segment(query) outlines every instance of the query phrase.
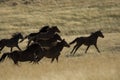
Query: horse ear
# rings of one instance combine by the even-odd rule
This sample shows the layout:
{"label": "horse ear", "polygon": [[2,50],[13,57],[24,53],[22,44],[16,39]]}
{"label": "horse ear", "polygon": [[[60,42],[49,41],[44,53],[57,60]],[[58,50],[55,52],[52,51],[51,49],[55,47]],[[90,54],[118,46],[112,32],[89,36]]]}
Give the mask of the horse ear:
{"label": "horse ear", "polygon": [[65,41],[65,39],[62,40]]}
{"label": "horse ear", "polygon": [[102,29],[99,29],[99,31],[102,31]]}
{"label": "horse ear", "polygon": [[90,33],[93,34],[93,32]]}

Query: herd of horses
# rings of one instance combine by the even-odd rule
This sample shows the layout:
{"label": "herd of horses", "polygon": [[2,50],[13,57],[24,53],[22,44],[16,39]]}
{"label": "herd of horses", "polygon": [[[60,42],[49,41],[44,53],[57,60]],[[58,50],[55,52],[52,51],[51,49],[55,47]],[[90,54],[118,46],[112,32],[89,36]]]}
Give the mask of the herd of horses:
{"label": "herd of horses", "polygon": [[[76,44],[71,52],[71,54],[73,54],[74,55],[80,46],[84,44],[85,46],[86,44],[87,48],[85,52],[86,54],[87,52],[87,51],[91,45],[94,45],[98,52],[100,53],[100,51],[97,46],[97,41],[98,37],[100,37],[104,38],[104,37],[103,33],[99,30],[93,33],[91,33],[91,35],[87,37],[79,37],[75,38],[72,42],[68,43],[67,43],[64,38],[63,40],[59,34],[61,32],[58,28],[57,26],[51,26],[53,27],[47,26],[45,26],[43,27],[39,30],[39,32],[34,33],[30,33],[30,34],[24,37],[23,36],[21,33],[15,33],[11,36],[13,37],[9,39],[1,39],[0,42],[0,51],[2,51],[5,46],[11,48],[11,51],[9,52],[3,53],[0,59],[0,62],[4,61],[7,57],[13,60],[14,63],[18,65],[18,62],[22,62],[29,61],[34,63],[38,63],[41,59],[45,57],[50,58],[51,58],[51,63],[56,59],[57,63],[59,58],[59,57],[64,47],[68,47],[69,48],[71,44],[77,43]],[[26,39],[28,39],[28,42],[26,48],[23,50],[17,45],[25,40]],[[12,51],[13,47],[17,47],[19,49]]]}

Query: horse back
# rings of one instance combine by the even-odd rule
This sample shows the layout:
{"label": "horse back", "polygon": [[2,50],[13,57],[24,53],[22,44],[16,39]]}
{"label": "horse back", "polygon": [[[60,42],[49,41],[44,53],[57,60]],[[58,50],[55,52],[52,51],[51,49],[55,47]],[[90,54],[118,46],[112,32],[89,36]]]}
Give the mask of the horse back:
{"label": "horse back", "polygon": [[1,40],[0,41],[0,46],[2,46],[10,39],[3,39]]}
{"label": "horse back", "polygon": [[96,43],[96,39],[93,39],[95,38],[88,36],[90,37],[80,37],[78,42],[80,42],[85,45],[92,45]]}

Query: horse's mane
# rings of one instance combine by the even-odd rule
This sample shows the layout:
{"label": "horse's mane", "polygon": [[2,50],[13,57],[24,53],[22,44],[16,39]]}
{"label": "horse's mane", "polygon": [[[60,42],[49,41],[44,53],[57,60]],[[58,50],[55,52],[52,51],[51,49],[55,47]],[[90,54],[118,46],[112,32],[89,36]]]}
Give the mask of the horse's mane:
{"label": "horse's mane", "polygon": [[38,31],[41,32],[45,32],[50,28],[49,25],[47,25],[43,27]]}
{"label": "horse's mane", "polygon": [[54,29],[55,28],[59,28],[57,26],[54,26],[50,27]]}
{"label": "horse's mane", "polygon": [[100,32],[102,31],[99,30],[95,32],[91,32],[91,35],[95,35],[99,33]]}
{"label": "horse's mane", "polygon": [[14,33],[13,32],[12,37],[15,37],[19,35],[20,34],[22,33],[16,32],[18,33]]}

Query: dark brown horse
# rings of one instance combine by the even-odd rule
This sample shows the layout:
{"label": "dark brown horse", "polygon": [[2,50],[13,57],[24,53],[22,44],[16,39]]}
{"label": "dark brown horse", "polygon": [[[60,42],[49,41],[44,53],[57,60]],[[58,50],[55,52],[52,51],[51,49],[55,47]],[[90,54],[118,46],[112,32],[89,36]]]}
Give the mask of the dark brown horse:
{"label": "dark brown horse", "polygon": [[39,34],[40,33],[42,33],[47,32],[50,27],[49,26],[45,26],[43,27],[38,31],[40,32],[32,33],[28,34],[30,35],[25,36],[25,38],[20,42],[24,41],[24,39],[28,38],[29,41],[32,37],[33,37]]}
{"label": "dark brown horse", "polygon": [[53,37],[47,40],[37,39],[32,40],[35,42],[37,42],[41,45],[42,49],[43,47],[46,48],[46,47],[49,48],[55,46],[58,41],[62,41],[62,39],[59,34],[56,33]]}
{"label": "dark brown horse", "polygon": [[62,41],[57,43],[57,45],[49,49],[48,50],[44,49],[44,53],[41,53],[41,51],[39,52],[40,51],[36,52],[38,56],[37,57],[37,61],[40,61],[43,57],[52,58],[51,60],[51,64],[54,60],[55,59],[56,59],[58,63],[58,59],[60,55],[60,53],[63,49],[65,47],[70,47],[68,43],[63,39]]}
{"label": "dark brown horse", "polygon": [[76,43],[76,44],[71,52],[71,54],[73,54],[74,56],[75,53],[82,44],[86,45],[87,47],[86,51],[84,52],[87,53],[87,51],[91,45],[94,45],[99,53],[100,53],[100,52],[97,46],[97,41],[98,37],[100,37],[104,38],[104,36],[100,30],[98,31],[97,31],[91,34],[90,36],[86,37],[78,37],[74,40],[71,42],[70,41],[70,45],[74,43]]}
{"label": "dark brown horse", "polygon": [[18,45],[18,43],[19,39],[23,39],[23,37],[21,33],[16,33],[12,35],[12,38],[8,39],[4,39],[0,40],[0,51],[6,46],[7,47],[11,47],[11,51],[12,53],[12,48],[15,47],[16,47],[20,50],[21,50]]}
{"label": "dark brown horse", "polygon": [[60,31],[57,26],[51,26],[53,27],[49,28],[47,32],[43,33],[41,33],[35,36],[35,38],[40,39],[46,40],[52,38],[55,34],[56,32],[60,33]]}
{"label": "dark brown horse", "polygon": [[60,33],[60,30],[56,27],[58,26],[52,26],[52,27],[48,29],[48,31],[43,33],[39,33],[39,34],[35,36],[30,38],[28,42],[28,46],[27,44],[28,47],[29,45],[31,42],[31,41],[35,41],[33,40],[38,39],[47,40],[53,37],[56,33],[56,32]]}
{"label": "dark brown horse", "polygon": [[28,48],[23,51],[15,51],[8,53],[4,53],[0,59],[0,62],[4,61],[6,57],[8,57],[13,60],[14,64],[18,64],[18,61],[23,62],[28,61],[32,62],[30,61],[36,62],[36,56],[38,55],[35,54],[38,49],[40,51],[38,52],[42,53],[44,52],[40,52],[41,51],[43,51],[39,44],[35,43],[33,44],[32,44],[28,47],[26,47]]}

